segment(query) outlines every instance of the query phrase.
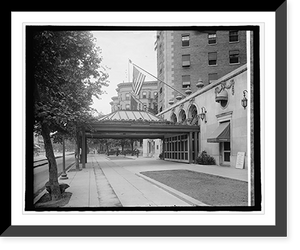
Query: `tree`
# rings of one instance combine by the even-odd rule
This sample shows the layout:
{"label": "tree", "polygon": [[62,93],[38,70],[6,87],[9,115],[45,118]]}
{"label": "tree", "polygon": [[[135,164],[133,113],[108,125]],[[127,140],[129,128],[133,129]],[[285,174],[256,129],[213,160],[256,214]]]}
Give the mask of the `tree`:
{"label": "tree", "polygon": [[92,96],[99,97],[102,93],[102,86],[107,86],[107,82],[108,75],[105,70],[101,65],[102,58],[100,49],[95,46],[93,35],[89,32],[85,31],[61,31],[28,29],[27,36],[27,42],[29,42],[29,52],[28,56],[30,59],[32,76],[34,89],[34,130],[43,136],[46,154],[49,165],[49,181],[52,199],[55,200],[61,198],[57,174],[57,167],[50,138],[50,132],[57,131],[68,136],[73,137],[78,144],[77,134],[86,123],[94,119],[91,114]]}

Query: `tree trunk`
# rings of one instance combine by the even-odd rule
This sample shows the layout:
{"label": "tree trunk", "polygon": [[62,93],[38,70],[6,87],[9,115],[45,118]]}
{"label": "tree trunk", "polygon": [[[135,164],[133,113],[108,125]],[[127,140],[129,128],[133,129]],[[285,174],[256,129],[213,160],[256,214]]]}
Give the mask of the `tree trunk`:
{"label": "tree trunk", "polygon": [[80,170],[79,163],[79,156],[80,158],[79,151],[79,135],[76,129],[76,137],[75,142],[76,140],[75,151],[75,158],[76,170],[78,171]]}
{"label": "tree trunk", "polygon": [[59,200],[61,197],[61,193],[58,181],[58,177],[57,166],[55,156],[53,150],[52,143],[50,137],[50,131],[48,127],[45,123],[42,122],[42,127],[41,125],[42,130],[42,134],[44,142],[44,145],[46,153],[46,157],[48,161],[49,167],[49,180],[50,192],[52,200]]}

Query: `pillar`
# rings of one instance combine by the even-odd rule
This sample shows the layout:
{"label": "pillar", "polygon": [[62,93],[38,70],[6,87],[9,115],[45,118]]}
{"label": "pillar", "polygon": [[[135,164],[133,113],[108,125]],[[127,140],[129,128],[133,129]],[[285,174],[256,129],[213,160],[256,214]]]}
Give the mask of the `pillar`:
{"label": "pillar", "polygon": [[194,163],[196,163],[196,159],[198,155],[198,143],[196,142],[198,142],[197,138],[198,136],[198,132],[194,132],[194,147],[195,153],[194,151],[195,158],[194,159]]}
{"label": "pillar", "polygon": [[163,138],[162,141],[162,157],[163,155],[162,159],[165,159],[165,154],[164,156],[165,150],[165,138]]}
{"label": "pillar", "polygon": [[188,141],[189,148],[188,152],[189,156],[189,163],[192,163],[193,162],[192,155],[192,139],[193,137],[192,132],[189,132]]}
{"label": "pillar", "polygon": [[82,131],[82,168],[85,168],[86,159],[85,161],[86,155],[86,139],[85,132],[85,128],[83,128]]}

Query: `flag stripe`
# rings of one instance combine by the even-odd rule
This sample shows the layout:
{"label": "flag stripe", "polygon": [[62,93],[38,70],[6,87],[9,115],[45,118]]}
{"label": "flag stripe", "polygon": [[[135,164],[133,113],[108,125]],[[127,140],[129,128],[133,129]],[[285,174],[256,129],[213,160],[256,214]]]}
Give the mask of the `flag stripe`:
{"label": "flag stripe", "polygon": [[139,95],[141,88],[146,76],[143,74],[138,70],[137,70],[135,66],[133,66],[133,79],[132,88],[135,95]]}
{"label": "flag stripe", "polygon": [[144,75],[140,77],[137,88],[136,89],[136,95],[139,95],[142,85],[143,81],[144,83],[145,75]]}

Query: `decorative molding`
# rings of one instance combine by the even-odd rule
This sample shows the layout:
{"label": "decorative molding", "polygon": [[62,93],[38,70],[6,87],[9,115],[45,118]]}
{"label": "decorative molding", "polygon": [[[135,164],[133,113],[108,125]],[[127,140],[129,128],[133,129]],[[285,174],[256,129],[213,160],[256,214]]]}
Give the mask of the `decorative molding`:
{"label": "decorative molding", "polygon": [[[183,100],[181,100],[177,103],[173,105],[179,106],[182,102],[185,102],[191,98],[196,97],[203,94],[208,91],[214,88],[224,81],[228,81],[241,74],[246,71],[247,71],[247,64],[245,64],[236,69],[226,75],[222,77],[210,84],[205,86],[202,88],[193,93],[185,99]],[[170,107],[169,107],[160,112],[159,114],[163,114],[167,112],[172,108]]]}
{"label": "decorative molding", "polygon": [[184,103],[182,103],[178,106],[180,111],[181,110],[182,110],[184,106]]}
{"label": "decorative molding", "polygon": [[194,97],[190,99],[189,102],[191,104],[193,104],[195,101],[195,97]]}
{"label": "decorative molding", "polygon": [[232,95],[234,95],[234,87],[235,83],[234,79],[232,79],[228,82],[225,81],[221,82],[220,86],[219,86],[215,88],[215,92],[216,96],[222,91],[225,89],[230,89],[231,87],[232,91]]}
{"label": "decorative molding", "polygon": [[221,122],[225,120],[231,120],[232,118],[233,111],[228,111],[230,112],[226,112],[216,115],[218,122]]}

